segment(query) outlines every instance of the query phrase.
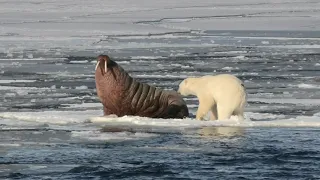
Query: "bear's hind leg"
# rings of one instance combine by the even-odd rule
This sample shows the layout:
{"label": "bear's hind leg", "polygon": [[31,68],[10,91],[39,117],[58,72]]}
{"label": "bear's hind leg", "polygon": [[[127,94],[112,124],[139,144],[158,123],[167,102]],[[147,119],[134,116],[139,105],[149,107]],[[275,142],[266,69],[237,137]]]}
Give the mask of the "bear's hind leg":
{"label": "bear's hind leg", "polygon": [[228,107],[228,105],[221,104],[217,104],[218,120],[223,120],[230,119],[231,115],[233,114],[233,110]]}
{"label": "bear's hind leg", "polygon": [[217,120],[217,116],[218,118],[217,113],[217,108],[216,104],[212,106],[210,113],[210,120]]}
{"label": "bear's hind leg", "polygon": [[237,109],[239,110],[235,110],[233,113],[233,115],[237,116],[239,121],[243,121],[244,120],[244,116],[243,109]]}
{"label": "bear's hind leg", "polygon": [[244,119],[244,118],[243,114],[238,114],[237,116],[239,121],[243,121]]}

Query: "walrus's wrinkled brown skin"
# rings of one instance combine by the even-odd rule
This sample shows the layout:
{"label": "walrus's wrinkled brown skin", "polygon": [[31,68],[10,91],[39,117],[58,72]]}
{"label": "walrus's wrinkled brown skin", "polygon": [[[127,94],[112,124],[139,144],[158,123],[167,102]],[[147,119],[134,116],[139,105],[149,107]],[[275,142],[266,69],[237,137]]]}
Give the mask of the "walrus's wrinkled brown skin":
{"label": "walrus's wrinkled brown skin", "polygon": [[[189,113],[186,104],[181,95],[174,91],[163,90],[137,81],[131,77],[122,67],[105,55],[99,55],[98,60],[99,64],[95,72],[96,87],[98,96],[104,107],[104,115],[109,115],[114,114],[119,117],[127,115],[156,118],[177,118],[181,119],[189,116]],[[105,60],[107,63],[107,70],[105,70]]]}

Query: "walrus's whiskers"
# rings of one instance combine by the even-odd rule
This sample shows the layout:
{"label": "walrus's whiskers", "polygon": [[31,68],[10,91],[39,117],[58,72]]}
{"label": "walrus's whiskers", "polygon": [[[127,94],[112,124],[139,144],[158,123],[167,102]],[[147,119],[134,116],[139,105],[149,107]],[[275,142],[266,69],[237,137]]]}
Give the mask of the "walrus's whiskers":
{"label": "walrus's whiskers", "polygon": [[107,61],[105,61],[105,74],[107,71]]}
{"label": "walrus's whiskers", "polygon": [[96,71],[99,65],[100,61],[98,61],[95,67],[95,71]]}

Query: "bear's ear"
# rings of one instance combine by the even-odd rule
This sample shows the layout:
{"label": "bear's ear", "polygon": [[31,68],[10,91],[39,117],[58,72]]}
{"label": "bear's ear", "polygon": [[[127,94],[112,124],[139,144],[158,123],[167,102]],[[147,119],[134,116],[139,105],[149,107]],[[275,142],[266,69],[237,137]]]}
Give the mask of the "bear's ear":
{"label": "bear's ear", "polygon": [[188,82],[188,79],[185,79],[184,82],[185,86]]}

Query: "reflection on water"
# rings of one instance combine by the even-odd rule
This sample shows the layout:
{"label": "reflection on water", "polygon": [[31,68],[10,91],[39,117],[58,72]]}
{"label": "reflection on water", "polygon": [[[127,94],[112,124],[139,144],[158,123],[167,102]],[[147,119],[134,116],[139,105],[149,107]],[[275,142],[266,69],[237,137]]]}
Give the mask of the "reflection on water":
{"label": "reflection on water", "polygon": [[205,127],[201,129],[197,132],[202,136],[210,136],[227,137],[231,137],[240,136],[244,135],[244,128],[240,127]]}

